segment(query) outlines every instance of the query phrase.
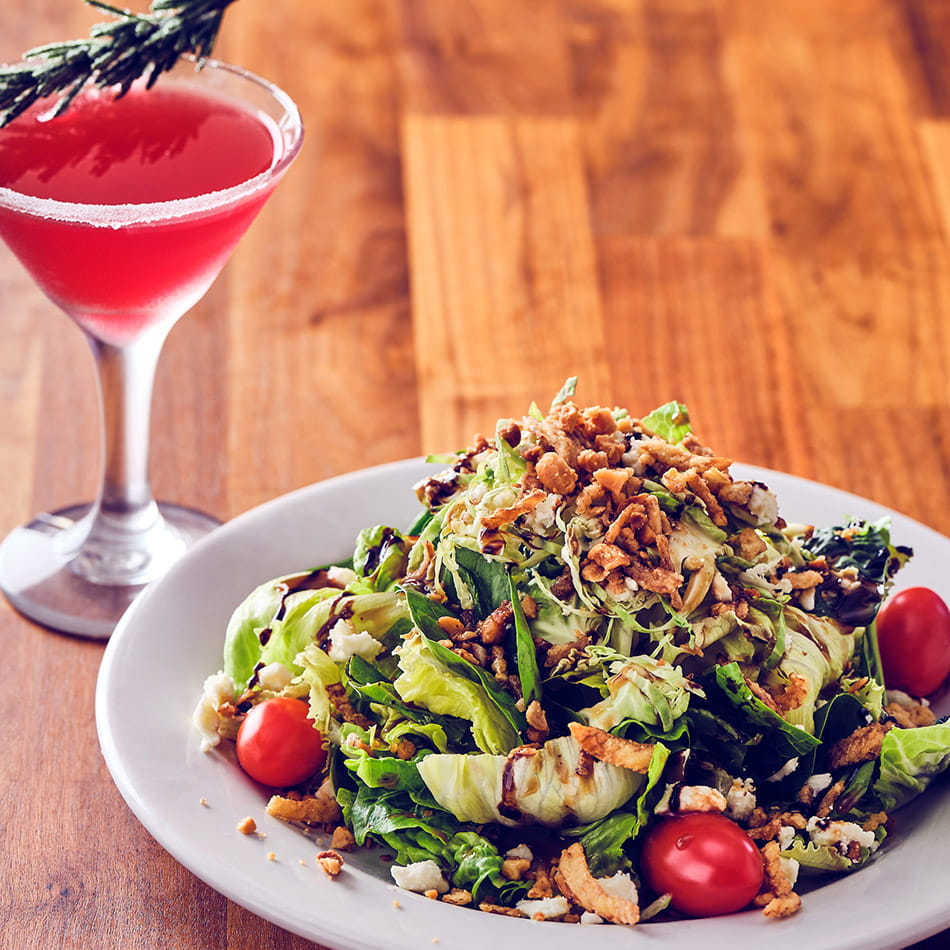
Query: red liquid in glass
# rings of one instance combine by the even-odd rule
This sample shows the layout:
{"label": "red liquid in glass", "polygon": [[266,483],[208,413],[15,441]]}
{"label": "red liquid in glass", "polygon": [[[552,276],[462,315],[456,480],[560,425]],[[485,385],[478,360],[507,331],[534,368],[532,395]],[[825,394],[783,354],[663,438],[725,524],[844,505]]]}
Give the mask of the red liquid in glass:
{"label": "red liquid in glass", "polygon": [[88,331],[108,342],[125,343],[151,324],[175,319],[200,299],[267,198],[274,184],[221,203],[208,200],[200,213],[174,217],[166,207],[138,209],[120,221],[110,216],[110,206],[147,204],[196,197],[238,185],[269,169],[274,162],[276,129],[266,119],[229,100],[161,81],[151,91],[136,87],[121,99],[101,90],[87,90],[64,115],[50,120],[36,107],[0,131],[0,186],[34,197],[100,206],[91,221],[69,221],[55,209],[10,208],[7,196],[0,194],[0,235],[27,268],[44,292]]}

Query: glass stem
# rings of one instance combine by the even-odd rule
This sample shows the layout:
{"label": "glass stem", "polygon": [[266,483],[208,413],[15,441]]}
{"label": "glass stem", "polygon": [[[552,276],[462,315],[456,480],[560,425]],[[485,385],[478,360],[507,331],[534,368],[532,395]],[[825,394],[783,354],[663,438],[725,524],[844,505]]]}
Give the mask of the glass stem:
{"label": "glass stem", "polygon": [[144,583],[161,570],[176,551],[169,551],[169,540],[157,541],[163,527],[162,517],[151,491],[148,471],[151,404],[155,370],[168,330],[157,325],[121,347],[87,334],[94,354],[98,373],[103,443],[103,474],[99,495],[88,517],[89,526],[72,568],[88,580],[103,584]]}
{"label": "glass stem", "polygon": [[148,469],[150,416],[154,377],[164,338],[155,339],[152,333],[147,333],[124,346],[118,346],[90,337],[98,372],[100,389],[103,445],[103,473],[99,504],[101,516],[135,525],[154,518],[155,502],[151,492]]}

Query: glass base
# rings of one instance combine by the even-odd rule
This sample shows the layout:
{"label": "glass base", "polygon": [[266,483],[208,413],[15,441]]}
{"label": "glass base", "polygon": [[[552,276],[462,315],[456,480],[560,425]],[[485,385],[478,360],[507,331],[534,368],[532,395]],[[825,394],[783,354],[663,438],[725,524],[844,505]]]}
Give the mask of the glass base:
{"label": "glass base", "polygon": [[150,547],[162,553],[137,583],[112,583],[102,577],[94,580],[97,572],[89,570],[89,553],[80,549],[89,527],[90,504],[76,505],[51,513],[43,513],[9,534],[0,545],[0,587],[16,610],[34,622],[64,633],[100,639],[108,638],[127,607],[148,582],[157,578],[189,547],[220,524],[216,519],[195,510],[167,503],[159,503],[158,508],[163,520],[153,529],[160,536],[150,538]]}

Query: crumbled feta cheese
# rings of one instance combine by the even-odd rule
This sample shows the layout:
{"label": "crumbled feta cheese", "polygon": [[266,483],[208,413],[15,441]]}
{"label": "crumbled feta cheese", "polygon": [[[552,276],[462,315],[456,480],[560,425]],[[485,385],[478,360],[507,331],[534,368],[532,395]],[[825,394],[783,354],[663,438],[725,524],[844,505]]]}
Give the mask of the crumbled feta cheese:
{"label": "crumbled feta cheese", "polygon": [[691,786],[685,785],[680,787],[679,791],[677,812],[722,812],[726,810],[727,804],[725,797],[716,789],[709,786]]}
{"label": "crumbled feta cheese", "polygon": [[722,812],[726,810],[727,804],[726,797],[716,789],[709,786],[669,784],[654,810],[656,814],[664,815],[688,812]]}
{"label": "crumbled feta cheese", "polygon": [[597,883],[610,895],[622,900],[638,903],[638,891],[636,885],[627,873],[622,871],[617,871],[613,876],[596,879]]}
{"label": "crumbled feta cheese", "polygon": [[281,663],[277,662],[273,662],[263,667],[257,671],[257,683],[263,689],[277,692],[281,690],[290,683],[293,677],[290,671]]}
{"label": "crumbled feta cheese", "polygon": [[489,514],[497,510],[509,508],[515,505],[518,497],[517,491],[513,488],[506,485],[499,486],[501,487],[486,491],[479,504],[480,514]]}
{"label": "crumbled feta cheese", "polygon": [[797,882],[799,873],[800,865],[796,859],[792,858],[780,857],[779,860],[780,865],[786,876],[791,886],[794,887]]}
{"label": "crumbled feta cheese", "polygon": [[333,565],[327,568],[327,579],[332,583],[344,587],[356,580],[359,577],[353,569],[342,566]]}
{"label": "crumbled feta cheese", "polygon": [[391,874],[396,884],[401,888],[418,893],[434,890],[439,894],[446,893],[449,889],[449,885],[437,863],[430,859],[403,866],[393,865],[391,869]]}
{"label": "crumbled feta cheese", "polygon": [[866,831],[859,825],[851,821],[822,819],[816,816],[809,819],[806,828],[813,844],[829,846],[841,853],[846,855],[848,847],[852,842],[857,842],[861,847],[870,851],[876,850],[878,843],[873,831]]}
{"label": "crumbled feta cheese", "polygon": [[733,593],[725,577],[717,570],[712,580],[711,589],[714,599],[720,602],[727,603],[733,601]]}
{"label": "crumbled feta cheese", "polygon": [[636,477],[641,477],[645,475],[647,471],[647,464],[639,445],[634,443],[628,451],[624,453],[621,459],[623,465],[631,469]]}
{"label": "crumbled feta cheese", "polygon": [[483,501],[487,491],[487,484],[483,482],[477,482],[467,489],[470,503],[477,506]]}
{"label": "crumbled feta cheese", "polygon": [[810,788],[816,796],[825,791],[832,784],[832,775],[829,773],[816,773],[809,777],[804,786]]}
{"label": "crumbled feta cheese", "polygon": [[349,619],[339,619],[330,630],[328,656],[336,662],[345,662],[353,656],[358,655],[367,660],[372,661],[383,650],[383,645],[369,633],[365,631],[357,631]]}
{"label": "crumbled feta cheese", "polygon": [[222,705],[233,700],[235,685],[233,679],[222,670],[207,677],[204,682],[202,696],[192,715],[192,721],[201,736],[200,747],[202,751],[208,751],[218,745],[220,741],[217,729],[219,723],[218,708]]}
{"label": "crumbled feta cheese", "polygon": [[777,839],[780,850],[785,850],[791,847],[796,835],[796,830],[793,826],[787,825],[781,825],[778,830]]}
{"label": "crumbled feta cheese", "polygon": [[567,899],[561,895],[549,898],[534,900],[521,900],[516,905],[517,909],[535,920],[539,916],[544,919],[556,918],[567,914],[570,910],[570,905]]}
{"label": "crumbled feta cheese", "polygon": [[587,911],[584,911],[580,917],[579,923],[582,925],[591,925],[602,924],[604,920],[601,916],[595,913]]}
{"label": "crumbled feta cheese", "polygon": [[562,501],[561,496],[554,494],[548,494],[535,508],[524,515],[523,522],[527,529],[540,536],[546,537],[554,533],[557,526],[556,521],[556,511]]}
{"label": "crumbled feta cheese", "polygon": [[524,859],[532,862],[534,858],[533,852],[526,844],[522,843],[508,850],[505,854],[505,858]]}
{"label": "crumbled feta cheese", "polygon": [[736,779],[726,794],[726,814],[735,821],[745,821],[750,817],[757,803],[753,779]]}
{"label": "crumbled feta cheese", "polygon": [[775,493],[768,488],[755,484],[747,506],[750,513],[757,518],[759,524],[772,524],[778,519],[778,505]]}
{"label": "crumbled feta cheese", "polygon": [[746,570],[739,573],[737,578],[738,582],[746,586],[777,590],[787,593],[792,593],[791,583],[785,576],[776,582],[771,579],[775,564],[766,561],[755,564]]}
{"label": "crumbled feta cheese", "polygon": [[812,587],[804,590],[800,590],[798,596],[799,603],[802,609],[809,612],[814,609],[816,588]]}
{"label": "crumbled feta cheese", "polygon": [[788,776],[797,769],[800,760],[796,757],[789,760],[777,771],[766,779],[769,782],[777,782]]}

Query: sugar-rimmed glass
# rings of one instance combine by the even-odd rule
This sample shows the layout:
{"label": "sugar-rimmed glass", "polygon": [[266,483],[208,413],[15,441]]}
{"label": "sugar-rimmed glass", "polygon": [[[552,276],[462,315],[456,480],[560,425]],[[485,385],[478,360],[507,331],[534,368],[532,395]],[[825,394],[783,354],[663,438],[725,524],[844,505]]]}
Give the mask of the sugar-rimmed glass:
{"label": "sugar-rimmed glass", "polygon": [[[196,540],[217,526],[217,520],[197,510],[153,499],[148,470],[150,410],[155,369],[168,331],[207,291],[238,241],[300,150],[304,129],[294,102],[276,86],[240,68],[210,60],[200,66],[185,59],[138,97],[143,104],[162,90],[202,105],[208,113],[240,109],[267,130],[274,143],[269,165],[252,175],[217,186],[213,162],[203,173],[210,183],[202,192],[178,192],[165,162],[180,152],[149,159],[166,180],[159,200],[111,201],[98,188],[110,179],[99,174],[88,201],[71,194],[69,201],[36,194],[41,187],[0,186],[0,234],[47,296],[78,324],[91,345],[97,369],[102,427],[102,479],[96,500],[40,515],[10,533],[0,546],[0,587],[17,610],[36,622],[67,633],[106,638],[127,606],[144,586],[158,577]],[[16,149],[26,116],[0,131],[0,176],[6,142]],[[42,116],[44,136],[66,134],[66,120]],[[93,90],[91,101],[105,113],[104,95],[117,104],[112,91]],[[183,125],[176,149],[199,133]],[[222,167],[227,164],[229,148],[220,153]],[[83,109],[82,97],[72,109]]]}

